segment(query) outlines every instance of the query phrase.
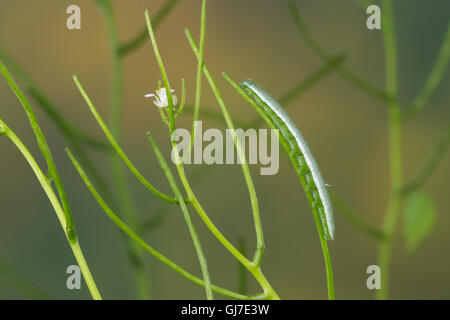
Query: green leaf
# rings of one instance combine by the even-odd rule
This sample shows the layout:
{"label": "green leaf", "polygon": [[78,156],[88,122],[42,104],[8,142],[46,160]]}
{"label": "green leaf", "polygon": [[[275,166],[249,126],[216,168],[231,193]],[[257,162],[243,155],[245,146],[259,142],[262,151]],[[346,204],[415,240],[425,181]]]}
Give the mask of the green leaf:
{"label": "green leaf", "polygon": [[406,248],[408,252],[414,251],[426,236],[432,231],[437,215],[434,203],[428,195],[420,192],[417,192],[410,195],[406,200],[404,211],[403,232],[406,242]]}

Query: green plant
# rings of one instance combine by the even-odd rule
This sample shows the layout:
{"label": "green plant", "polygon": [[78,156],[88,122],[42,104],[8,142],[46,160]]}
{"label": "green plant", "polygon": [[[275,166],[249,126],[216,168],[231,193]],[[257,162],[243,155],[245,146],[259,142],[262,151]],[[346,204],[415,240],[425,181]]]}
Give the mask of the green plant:
{"label": "green plant", "polygon": [[[200,115],[218,121],[224,121],[229,129],[258,127],[267,119],[263,116],[247,122],[232,117],[212,75],[204,62],[204,49],[206,26],[206,0],[202,1],[200,36],[198,46],[187,28],[186,36],[197,60],[195,101],[193,106],[186,105],[186,83],[182,81],[182,101],[178,110],[174,106],[170,83],[157,44],[155,33],[157,27],[180,0],[168,0],[152,20],[146,11],[146,27],[132,40],[124,44],[120,43],[112,5],[109,0],[95,0],[104,15],[110,45],[111,79],[110,118],[108,124],[103,120],[78,79],[74,77],[75,83],[107,139],[109,143],[91,138],[63,116],[18,64],[0,48],[0,57],[23,83],[29,94],[57,126],[67,139],[74,153],[67,149],[68,156],[87,187],[109,218],[124,232],[131,264],[134,268],[137,296],[143,299],[150,298],[148,272],[143,260],[144,251],[149,253],[184,277],[205,288],[207,299],[213,299],[213,292],[235,299],[279,299],[278,295],[263,273],[261,268],[264,252],[264,239],[257,195],[244,152],[236,135],[234,139],[235,147],[241,160],[243,174],[249,194],[257,244],[252,259],[248,259],[244,240],[240,239],[238,249],[215,225],[206,212],[194,191],[195,185],[205,177],[212,169],[196,171],[190,178],[186,174],[183,161],[178,161],[175,169],[178,177],[174,175],[153,137],[148,133],[149,142],[174,194],[167,195],[155,187],[141,174],[121,147],[121,124],[123,81],[123,60],[127,55],[140,47],[147,39],[151,40],[163,81],[160,85],[168,92],[168,106],[160,110],[162,120],[167,125],[171,146],[176,149],[176,144],[172,137],[177,125],[176,120],[178,116],[188,113],[193,115],[191,148],[197,132],[195,124]],[[332,204],[351,225],[379,242],[379,264],[383,273],[382,289],[378,294],[378,298],[387,298],[390,280],[389,269],[392,253],[393,239],[398,218],[404,208],[403,232],[407,240],[408,249],[412,251],[431,230],[435,219],[435,208],[430,198],[418,191],[435,169],[450,144],[450,125],[428,160],[408,182],[402,176],[402,130],[404,124],[422,111],[439,84],[450,58],[450,24],[433,68],[427,80],[409,108],[401,108],[398,97],[397,54],[394,23],[393,0],[383,0],[383,33],[386,61],[386,86],[384,90],[376,87],[343,65],[347,58],[345,54],[332,55],[315,39],[307,28],[294,1],[288,3],[296,27],[306,42],[324,61],[324,66],[296,85],[278,100],[284,107],[334,71],[359,89],[387,105],[390,139],[390,194],[382,228],[376,228],[368,224],[361,218],[331,189]],[[0,136],[5,136],[13,142],[29,163],[51,203],[63,228],[93,298],[101,298],[80,248],[65,190],[48,146],[30,104],[0,60],[0,70],[25,110],[47,164],[49,174],[44,174],[28,150],[10,128],[0,118]],[[202,272],[202,278],[196,277],[153,248],[142,239],[142,235],[160,226],[172,207],[180,207],[194,245]],[[211,233],[238,262],[239,293],[213,285],[201,244],[189,212],[191,208],[195,210]],[[133,198],[126,178],[125,167],[152,193],[165,202],[154,217],[141,223],[137,219]],[[86,152],[86,147],[104,153],[109,157],[114,186],[119,192],[119,202],[112,196],[111,187],[107,185]],[[5,263],[0,268],[0,273],[6,273],[34,297],[43,298],[48,296],[24,277],[12,273]],[[220,107],[220,112],[201,110],[201,100],[204,75]],[[247,294],[246,281],[248,271],[261,286],[262,292],[252,295]],[[325,253],[330,300],[334,298],[334,286],[331,274],[331,261],[327,248]],[[368,0],[357,0],[362,6],[366,7],[372,2]],[[324,238],[322,233],[320,239],[323,246]],[[52,189],[54,183],[57,193]]]}
{"label": "green plant", "polygon": [[[34,158],[22,142],[12,130],[7,125],[0,117],[0,135],[5,135],[18,149],[30,165],[54,209],[64,231],[70,246],[76,259],[93,299],[102,299],[85,259],[79,243],[66,194],[54,162],[50,149],[42,132],[32,109],[26,98],[20,90],[1,61],[0,62],[0,71],[18,98],[27,114],[32,127],[38,142],[39,147],[46,160],[49,174],[45,175]],[[59,200],[52,187],[52,182],[54,182],[59,194]]]}
{"label": "green plant", "polygon": [[[382,31],[385,50],[386,66],[386,90],[377,88],[357,75],[347,68],[342,66],[338,68],[338,74],[358,88],[387,105],[389,129],[390,194],[382,228],[379,230],[368,225],[354,215],[350,209],[334,194],[333,201],[341,212],[342,211],[352,224],[364,233],[379,241],[378,264],[382,271],[382,277],[381,290],[377,291],[377,298],[385,300],[388,296],[390,277],[390,267],[395,229],[402,207],[403,200],[407,205],[411,202],[426,202],[425,207],[430,208],[428,204],[429,198],[425,196],[417,200],[417,196],[412,193],[420,188],[432,173],[439,161],[443,156],[450,143],[450,125],[429,159],[410,181],[405,183],[402,172],[403,155],[402,151],[403,125],[425,108],[431,96],[437,88],[450,59],[450,22],[449,24],[436,61],[424,85],[408,108],[401,108],[398,96],[398,57],[394,21],[394,6],[392,0],[382,0]],[[410,226],[404,228],[407,239],[423,238],[424,232],[429,232],[431,228],[422,229],[423,224],[432,225],[430,221],[434,219],[434,209],[424,210],[425,211],[407,210],[404,217],[405,223]],[[302,19],[295,1],[290,1],[290,8],[293,19],[299,32],[311,48],[325,61],[330,61],[330,54],[310,33]],[[363,8],[367,8],[374,1],[366,0],[356,0]],[[412,219],[417,221],[414,223],[408,223]]]}

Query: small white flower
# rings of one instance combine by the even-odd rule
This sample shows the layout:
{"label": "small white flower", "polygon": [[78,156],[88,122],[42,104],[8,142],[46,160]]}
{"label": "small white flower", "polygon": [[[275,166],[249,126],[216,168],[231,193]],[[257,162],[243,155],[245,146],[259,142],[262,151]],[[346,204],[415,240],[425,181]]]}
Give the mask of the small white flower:
{"label": "small white flower", "polygon": [[[147,98],[153,97],[155,98],[154,103],[157,107],[161,108],[168,107],[168,99],[166,91],[166,87],[165,89],[164,87],[157,90],[156,91],[156,95],[154,94],[148,94],[144,96]],[[177,103],[177,98],[176,96],[172,94],[172,100],[174,107]],[[171,94],[172,93],[176,90],[171,90]]]}

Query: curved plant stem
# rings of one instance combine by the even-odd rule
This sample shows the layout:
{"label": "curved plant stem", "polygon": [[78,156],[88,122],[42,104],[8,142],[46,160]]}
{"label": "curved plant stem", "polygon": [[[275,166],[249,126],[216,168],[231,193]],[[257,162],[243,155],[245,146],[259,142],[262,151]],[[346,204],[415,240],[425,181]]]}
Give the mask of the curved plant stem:
{"label": "curved plant stem", "polygon": [[[184,277],[199,285],[204,286],[204,281],[188,272],[150,246],[143,240],[125,223],[112,211],[99,194],[75,158],[67,148],[68,155],[79,174],[88,188],[103,210],[113,222],[115,224],[141,247],[159,260]],[[210,285],[213,291],[228,297],[232,298],[245,300],[251,298],[248,296],[242,295],[226,289],[214,285]]]}
{"label": "curved plant stem", "polygon": [[156,156],[170,184],[172,189],[178,200],[190,233],[192,238],[197,255],[199,260],[203,275],[207,298],[208,300],[212,300],[213,296],[211,286],[211,281],[209,273],[206,259],[203,252],[197,232],[193,224],[187,207],[184,201],[182,193],[178,187],[174,177],[170,169],[154,139],[149,132],[147,135],[151,145],[154,150]]}
{"label": "curved plant stem", "polygon": [[[110,0],[97,0],[104,14],[110,47],[112,78],[111,77],[110,120],[109,122],[112,136],[120,143],[121,137],[121,126],[123,83],[123,69],[122,60],[119,52],[120,46],[117,29],[112,6]],[[115,153],[111,153],[110,158],[112,174],[114,182],[119,191],[120,203],[125,218],[128,223],[134,227],[137,227],[136,211],[129,185],[120,159]],[[135,279],[138,295],[140,299],[148,299],[150,296],[148,275],[142,257],[142,253],[139,247],[135,243],[130,241],[128,244],[128,250],[135,273]]]}
{"label": "curved plant stem", "polygon": [[80,148],[84,145],[93,149],[106,152],[112,151],[111,146],[106,142],[92,138],[73,124],[62,114],[58,110],[50,101],[48,97],[40,90],[35,82],[17,62],[0,47],[0,57],[8,66],[10,70],[23,84],[30,95],[39,105],[46,114],[66,137],[73,144]]}
{"label": "curved plant stem", "polygon": [[151,40],[153,49],[159,66],[163,81],[164,86],[166,90],[167,95],[168,105],[167,110],[168,108],[169,124],[169,131],[171,135],[175,128],[175,123],[174,110],[173,99],[169,82],[165,68],[157,45],[149,14],[148,10],[146,10],[145,13],[146,20],[148,32]]}
{"label": "curved plant stem", "polygon": [[101,117],[84,89],[76,76],[74,76],[74,81],[81,93],[98,123],[113,147],[129,169],[142,184],[151,192],[163,200],[169,203],[177,203],[177,200],[175,198],[168,196],[157,189],[140,173],[126,155],[117,142]]}
{"label": "curved plant stem", "polygon": [[407,109],[404,116],[408,119],[412,117],[417,114],[425,108],[430,98],[436,90],[439,85],[450,60],[450,23],[449,23],[437,58],[431,71],[423,87],[418,94],[414,100],[410,109]]}
{"label": "curved plant stem", "polygon": [[[261,271],[260,265],[250,261],[238,250],[231,244],[228,240],[217,228],[204,210],[194,193],[186,176],[182,162],[177,152],[172,153],[174,154],[176,165],[180,179],[183,185],[192,205],[195,209],[207,227],[211,232],[234,257],[251,273],[260,284],[264,291],[265,297],[268,299],[279,299],[279,297],[274,290]],[[176,144],[173,140],[172,144],[173,148],[176,148]]]}
{"label": "curved plant stem", "polygon": [[227,239],[217,228],[206,213],[196,197],[188,181],[181,163],[181,159],[178,158],[176,152],[175,153],[178,164],[177,167],[180,178],[189,197],[192,205],[198,213],[200,217],[211,232],[234,257],[252,274],[262,287],[268,299],[279,299],[279,297],[262,273],[260,266],[255,263],[250,261],[230,243]]}
{"label": "curved plant stem", "polygon": [[389,95],[394,98],[388,103],[390,138],[390,145],[389,149],[390,159],[390,175],[391,179],[390,184],[391,192],[388,207],[384,219],[382,230],[388,237],[380,243],[378,258],[378,264],[382,272],[381,281],[381,289],[377,291],[377,298],[382,299],[387,299],[388,295],[390,278],[390,263],[392,252],[393,240],[393,236],[397,219],[399,214],[401,203],[400,189],[402,185],[402,123],[401,110],[397,102],[398,87],[397,64],[397,53],[395,35],[394,17],[393,4],[393,0],[382,0],[384,18],[382,28],[385,46],[386,66],[386,88]]}
{"label": "curved plant stem", "polygon": [[[170,206],[163,205],[165,206],[161,206],[154,216],[141,224],[141,231],[144,232],[151,231],[155,229],[163,223],[169,212],[169,208],[170,209],[174,207]],[[201,168],[194,171],[193,172],[188,179],[191,183],[191,185],[195,186],[199,183],[209,174],[213,172],[214,167],[210,166],[205,167],[207,168]]]}
{"label": "curved plant stem", "polygon": [[[293,87],[277,100],[284,106],[288,107],[289,104],[304,93],[322,80],[342,65],[346,58],[345,54],[340,54],[326,62],[326,64],[300,81]],[[260,117],[255,117],[251,122],[244,122],[232,117],[233,122],[237,127],[244,128],[258,128],[263,122]],[[221,123],[223,122],[223,118],[222,113],[214,110],[203,108],[202,111],[202,115],[211,120]],[[185,110],[192,115],[194,111],[194,107],[190,106],[186,106]]]}
{"label": "curved plant stem", "polygon": [[[334,57],[330,57],[330,59],[326,61],[324,65],[307,77],[301,81],[301,82],[286,93],[278,100],[280,104],[284,106],[288,104],[301,95],[313,86],[323,79],[332,72],[341,67],[343,63],[347,60],[347,56],[344,54],[339,54]],[[260,119],[259,117],[256,119]]]}
{"label": "curved plant stem", "polygon": [[[327,281],[328,299],[331,300],[335,300],[335,293],[334,284],[333,271],[331,259],[329,251],[327,242],[325,238],[323,234],[319,236],[325,263],[326,277]],[[319,234],[320,234],[321,227],[318,223],[318,219],[316,219],[316,224]]]}
{"label": "curved plant stem", "polygon": [[339,211],[354,228],[360,231],[364,234],[376,240],[380,241],[385,239],[386,235],[379,229],[372,226],[365,221],[358,215],[349,207],[347,205],[340,197],[338,197],[336,193],[330,190],[330,195],[335,208]]}
{"label": "curved plant stem", "polygon": [[450,124],[445,133],[436,147],[429,158],[420,170],[418,170],[414,177],[407,183],[402,187],[401,191],[402,197],[405,197],[421,187],[426,181],[433,172],[445,154],[450,144]]}
{"label": "curved plant stem", "polygon": [[[148,32],[147,27],[144,27],[140,33],[127,43],[122,45],[119,50],[120,56],[125,56],[139,48],[148,38]],[[156,32],[156,30],[162,22],[172,10],[180,0],[167,0],[165,3],[152,19],[153,23],[153,28]]]}
{"label": "curved plant stem", "polygon": [[[246,164],[245,156],[242,153],[238,139],[234,139],[237,149],[241,151],[240,156],[245,178],[249,189],[254,215],[255,225],[257,236],[257,249],[253,262],[250,261],[230,243],[226,237],[220,232],[211,220],[199,202],[192,189],[186,176],[182,162],[177,152],[174,152],[175,160],[180,178],[193,207],[194,207],[205,224],[208,228],[219,241],[255,278],[264,290],[265,296],[269,299],[280,299],[274,290],[263,274],[260,267],[262,257],[264,249],[262,231],[257,203],[256,195],[249,173],[248,166],[244,165]],[[205,65],[202,70],[207,78],[220,105],[229,129],[234,129],[231,119],[218,90]],[[185,30],[192,48],[195,54],[199,55],[193,39],[188,30]],[[176,142],[172,141],[173,148],[176,148]]]}
{"label": "curved plant stem", "polygon": [[[330,54],[312,35],[307,28],[301,17],[299,10],[295,1],[290,1],[289,6],[292,17],[297,29],[307,44],[318,56],[325,61],[328,61],[332,58]],[[369,83],[344,66],[338,67],[338,74],[348,81],[356,87],[370,95],[384,102],[391,100],[389,94],[378,88]]]}
{"label": "curved plant stem", "polygon": [[184,110],[186,102],[186,82],[184,78],[182,80],[182,95],[181,99],[180,106],[176,114],[175,113],[175,118],[179,116]]}
{"label": "curved plant stem", "polygon": [[202,3],[201,20],[200,35],[199,49],[196,80],[195,105],[194,103],[193,123],[191,137],[190,149],[186,152],[188,156],[191,152],[192,148],[197,135],[197,130],[200,107],[202,86],[202,74],[204,63],[204,48],[206,28],[206,0],[203,0]]}
{"label": "curved plant stem", "polygon": [[65,216],[64,220],[66,224],[65,227],[69,236],[69,240],[75,242],[77,241],[77,237],[69,203],[60,177],[55,165],[52,154],[48,145],[45,137],[38,123],[34,112],[31,106],[1,61],[0,62],[0,71],[15,94],[22,105],[27,115],[32,128],[37,140],[40,149],[46,161],[48,169],[48,175],[47,179],[54,181],[61,201],[64,209],[63,212]]}
{"label": "curved plant stem", "polygon": [[113,198],[109,189],[103,177],[99,174],[94,165],[83,148],[85,146],[100,151],[108,152],[113,150],[109,144],[105,142],[91,138],[79,128],[74,126],[68,119],[64,117],[50,101],[48,97],[40,90],[28,74],[24,71],[22,67],[0,48],[0,58],[7,62],[8,66],[10,69],[24,85],[30,95],[53,122],[66,138],[74,151],[78,156],[81,162],[89,173],[101,192],[106,195],[109,200]]}
{"label": "curved plant stem", "polygon": [[53,207],[66,236],[85,280],[87,286],[92,296],[92,298],[96,300],[101,299],[101,296],[97,288],[94,280],[84,257],[80,246],[79,245],[77,237],[73,238],[70,231],[66,228],[67,224],[66,217],[67,216],[60,204],[58,199],[53,190],[47,178],[39,167],[34,158],[22,142],[8,126],[0,118],[0,129],[11,141],[18,149],[27,161],[35,174],[42,188],[46,194],[50,202]]}
{"label": "curved plant stem", "polygon": [[[233,139],[240,161],[243,173],[250,197],[255,228],[257,241],[257,246],[253,261],[258,266],[260,266],[264,251],[264,239],[261,220],[256,192],[250,173],[250,172],[246,158],[240,142],[236,134],[232,119],[217,87],[205,64],[202,69],[219,104],[228,128],[231,132]],[[194,40],[188,29],[186,29],[186,34],[192,49],[198,60],[199,57],[199,52]]]}
{"label": "curved plant stem", "polygon": [[[240,156],[245,178],[249,189],[254,215],[256,229],[258,242],[254,263],[247,260],[222,234],[215,226],[201,206],[190,186],[184,171],[184,168],[181,160],[176,152],[174,152],[178,172],[186,192],[191,203],[209,229],[224,246],[252,273],[270,299],[278,299],[278,296],[262,273],[260,268],[260,264],[264,248],[262,233],[257,201],[253,186],[246,161],[238,140],[234,139]],[[171,136],[175,129],[175,119],[173,111],[173,103],[168,78],[161,56],[158,49],[148,11],[145,14],[148,29],[154,51],[161,73],[167,94],[168,102],[169,131]],[[205,66],[203,66],[203,70],[213,89],[214,93],[218,99],[228,125],[230,129],[234,129],[229,114],[211,77]],[[187,32],[191,45],[195,45],[192,37],[187,30]],[[172,141],[172,147],[176,149],[176,141]],[[195,46],[196,57],[198,55],[198,51]]]}
{"label": "curved plant stem", "polygon": [[[331,260],[326,239],[325,238],[323,229],[321,226],[321,220],[318,213],[316,208],[313,204],[313,200],[309,193],[305,193],[311,205],[311,207],[318,231],[325,261],[327,283],[328,291],[328,295],[330,300],[335,300],[333,273]],[[269,118],[244,91],[240,88],[238,84],[233,80],[226,73],[222,73],[224,77],[231,85],[246,101],[250,103],[271,128],[272,129],[277,129],[273,122]],[[290,152],[291,148],[286,140],[279,134],[279,139],[281,143],[287,152],[296,171],[296,172],[300,172],[298,167],[298,161],[296,161],[295,156]],[[306,182],[304,177],[299,174],[298,176],[301,183],[304,189],[306,189]]]}

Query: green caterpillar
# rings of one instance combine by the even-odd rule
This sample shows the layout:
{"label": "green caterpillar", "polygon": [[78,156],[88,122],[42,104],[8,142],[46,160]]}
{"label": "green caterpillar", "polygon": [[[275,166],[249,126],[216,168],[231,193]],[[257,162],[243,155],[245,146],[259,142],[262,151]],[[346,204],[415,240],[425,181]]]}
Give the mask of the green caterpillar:
{"label": "green caterpillar", "polygon": [[306,141],[299,131],[297,127],[284,110],[271,96],[258,86],[248,79],[238,85],[255,103],[258,109],[257,111],[264,115],[264,119],[273,127],[277,128],[287,143],[287,148],[290,154],[291,160],[304,187],[307,197],[310,202],[312,207],[316,210],[320,220],[323,233],[325,240],[333,240],[335,229],[332,205],[325,182],[319,169],[316,161]]}

